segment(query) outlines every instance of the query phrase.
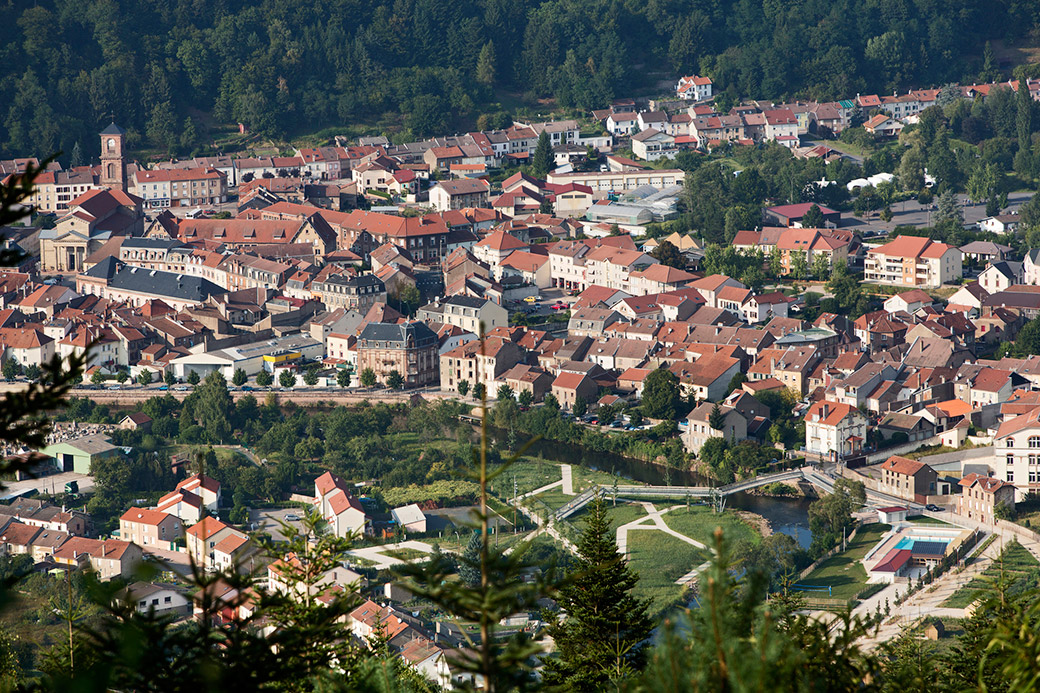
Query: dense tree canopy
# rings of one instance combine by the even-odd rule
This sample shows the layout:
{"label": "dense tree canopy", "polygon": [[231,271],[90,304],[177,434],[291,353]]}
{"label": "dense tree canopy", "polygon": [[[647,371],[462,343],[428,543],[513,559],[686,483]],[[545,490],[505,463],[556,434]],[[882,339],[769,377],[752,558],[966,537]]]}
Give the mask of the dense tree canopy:
{"label": "dense tree canopy", "polygon": [[[553,97],[561,107],[601,107],[620,94],[645,90],[647,70],[708,73],[731,101],[734,96],[772,99],[793,96],[832,99],[869,91],[882,92],[996,75],[983,49],[988,38],[1014,40],[1036,27],[1040,6],[1015,0],[910,0],[898,3],[762,3],[743,0],[627,3],[616,0],[464,0],[448,3],[431,0],[285,0],[147,3],[140,0],[44,0],[0,6],[0,36],[6,70],[0,89],[10,114],[0,135],[5,156],[64,151],[82,161],[97,155],[96,132],[114,118],[129,128],[132,145],[187,151],[218,139],[207,113],[224,123],[242,122],[263,137],[363,122],[405,126],[417,137],[442,132],[499,111],[495,90],[500,87],[532,97]],[[1017,105],[1012,96],[1006,109],[1011,123],[1002,136],[1015,139]]]}

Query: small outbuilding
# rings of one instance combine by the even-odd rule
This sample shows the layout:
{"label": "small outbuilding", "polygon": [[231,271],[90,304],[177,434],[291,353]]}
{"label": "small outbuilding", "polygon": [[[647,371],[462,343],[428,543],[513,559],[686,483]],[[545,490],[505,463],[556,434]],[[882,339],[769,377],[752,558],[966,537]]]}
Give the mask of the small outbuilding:
{"label": "small outbuilding", "polygon": [[427,519],[421,508],[416,504],[411,504],[392,509],[391,514],[394,521],[406,532],[417,532],[419,533],[427,531]]}
{"label": "small outbuilding", "polygon": [[945,628],[941,620],[934,620],[924,630],[925,637],[931,640],[937,640],[945,637]]}
{"label": "small outbuilding", "polygon": [[908,513],[908,508],[899,506],[891,506],[889,507],[880,508],[877,510],[880,523],[891,525],[897,524],[902,522],[906,522]]}

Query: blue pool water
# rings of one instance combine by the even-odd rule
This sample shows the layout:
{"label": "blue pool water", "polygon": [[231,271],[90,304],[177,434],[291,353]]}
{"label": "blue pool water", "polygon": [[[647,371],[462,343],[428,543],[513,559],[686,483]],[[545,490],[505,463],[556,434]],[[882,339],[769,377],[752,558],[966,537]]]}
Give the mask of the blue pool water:
{"label": "blue pool water", "polygon": [[[902,539],[901,539],[895,547],[896,550],[904,549],[908,549],[913,550],[914,546],[915,539],[907,537]],[[933,540],[929,540],[929,543],[943,543],[944,545],[948,542],[936,542]]]}

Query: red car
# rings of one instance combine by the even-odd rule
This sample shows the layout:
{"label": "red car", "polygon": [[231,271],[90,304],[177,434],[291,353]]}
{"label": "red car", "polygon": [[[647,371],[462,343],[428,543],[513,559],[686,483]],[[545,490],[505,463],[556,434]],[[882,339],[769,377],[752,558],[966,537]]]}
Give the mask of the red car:
{"label": "red car", "polygon": [[565,310],[569,308],[569,304],[559,301],[556,303],[549,307],[554,311]]}

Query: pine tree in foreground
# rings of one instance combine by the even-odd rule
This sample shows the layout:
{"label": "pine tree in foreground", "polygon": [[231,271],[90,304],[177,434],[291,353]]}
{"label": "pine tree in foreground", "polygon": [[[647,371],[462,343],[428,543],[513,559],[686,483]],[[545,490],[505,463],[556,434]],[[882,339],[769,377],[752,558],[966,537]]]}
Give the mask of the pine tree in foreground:
{"label": "pine tree in foreground", "polygon": [[631,593],[639,579],[618,553],[604,501],[597,499],[589,505],[582,536],[577,546],[579,554],[575,569],[560,590],[558,602],[567,617],[549,626],[548,633],[554,639],[559,658],[546,661],[544,676],[546,683],[580,691],[598,691],[642,668],[646,659],[645,651],[653,626],[647,612],[649,602],[635,598]]}

